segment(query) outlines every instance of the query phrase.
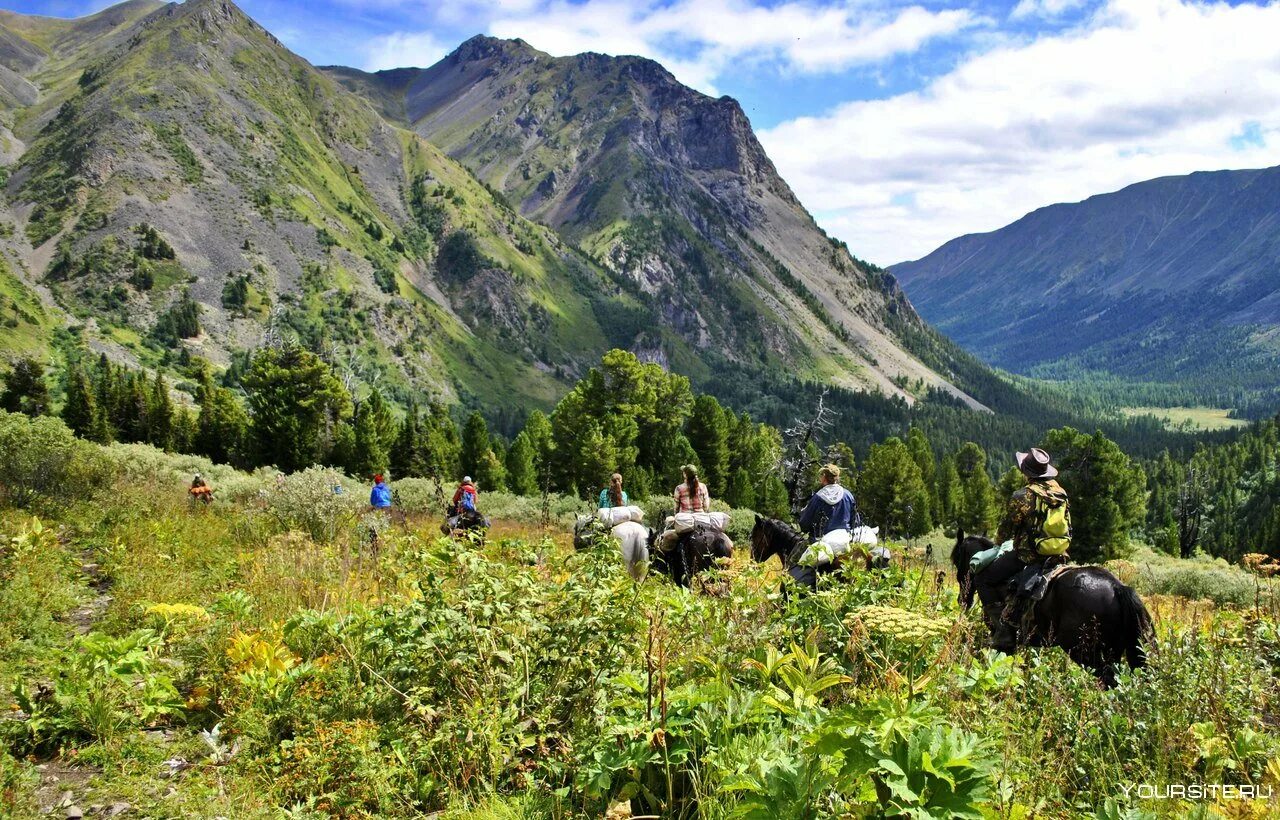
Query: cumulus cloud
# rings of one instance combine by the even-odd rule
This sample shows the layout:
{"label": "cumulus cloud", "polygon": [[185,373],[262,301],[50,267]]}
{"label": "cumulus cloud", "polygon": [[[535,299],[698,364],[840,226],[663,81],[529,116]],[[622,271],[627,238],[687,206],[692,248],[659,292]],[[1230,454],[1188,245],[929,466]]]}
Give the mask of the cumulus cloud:
{"label": "cumulus cloud", "polygon": [[[519,37],[557,56],[587,51],[646,56],[662,61],[682,82],[714,94],[718,79],[727,72],[764,64],[795,73],[833,73],[917,51],[930,41],[951,36],[980,24],[983,19],[966,9],[935,10],[920,4],[896,8],[850,0],[834,4],[811,0],[794,0],[769,4],[756,0],[640,0],[464,0],[432,6],[433,22],[449,26],[468,24],[499,37]],[[394,54],[395,41],[379,45],[379,53]],[[397,38],[431,37],[426,34],[397,34]]]}
{"label": "cumulus cloud", "polygon": [[917,258],[958,234],[995,229],[1038,207],[1060,201],[1074,201],[1152,177],[1219,168],[1265,167],[1280,162],[1280,54],[1274,34],[1280,30],[1280,6],[1209,4],[1178,0],[1111,0],[1076,28],[1023,43],[999,46],[965,61],[919,90],[882,99],[843,103],[821,116],[794,119],[762,133],[762,140],[784,177],[827,228],[848,241],[855,252],[882,264]]}
{"label": "cumulus cloud", "polygon": [[365,57],[362,68],[368,72],[400,67],[425,67],[433,64],[449,53],[454,44],[447,44],[428,33],[394,33],[373,38],[365,48]]}

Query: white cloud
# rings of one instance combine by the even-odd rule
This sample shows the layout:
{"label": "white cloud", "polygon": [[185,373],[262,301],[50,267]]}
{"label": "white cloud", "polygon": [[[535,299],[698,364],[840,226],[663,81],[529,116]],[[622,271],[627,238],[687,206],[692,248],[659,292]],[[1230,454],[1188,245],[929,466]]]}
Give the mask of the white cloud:
{"label": "white cloud", "polygon": [[362,68],[368,72],[400,67],[427,67],[437,62],[449,52],[455,44],[446,44],[431,34],[424,33],[394,33],[373,38],[364,48],[365,57]]}
{"label": "white cloud", "polygon": [[1011,19],[1018,20],[1035,17],[1052,18],[1058,17],[1069,11],[1080,8],[1085,5],[1086,0],[1020,0],[1009,15]]}
{"label": "white cloud", "polygon": [[[893,8],[851,0],[826,5],[817,0],[795,0],[766,6],[758,0],[650,0],[463,0],[433,6],[434,23],[452,26],[468,26],[501,37],[519,37],[556,56],[592,51],[618,55],[639,55],[659,60],[683,82],[714,94],[717,80],[727,72],[767,64],[796,73],[831,73],[878,62],[900,54],[915,52],[931,40],[950,36],[981,23],[970,10],[932,10],[921,5]],[[378,45],[378,54],[394,54],[395,42]],[[395,38],[433,38],[428,34],[397,34]]]}
{"label": "white cloud", "polygon": [[1280,6],[1205,4],[1175,0],[1112,0],[1077,29],[1019,44],[1002,46],[967,60],[922,89],[881,100],[848,102],[821,116],[795,119],[760,134],[782,175],[829,229],[848,241],[854,252],[882,264],[920,257],[954,235],[999,228],[1034,208],[1060,201],[1073,201],[1152,177],[1219,168],[1263,167],[1280,162],[1280,54],[1274,34],[1280,30]]}

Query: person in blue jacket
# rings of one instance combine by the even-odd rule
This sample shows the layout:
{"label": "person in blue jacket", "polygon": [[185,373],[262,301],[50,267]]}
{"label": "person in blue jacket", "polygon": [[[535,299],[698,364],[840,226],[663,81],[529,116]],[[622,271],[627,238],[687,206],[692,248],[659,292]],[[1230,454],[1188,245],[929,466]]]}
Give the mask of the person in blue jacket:
{"label": "person in blue jacket", "polygon": [[383,474],[376,474],[374,477],[374,484],[370,496],[370,506],[376,509],[390,509],[392,505],[392,494],[390,489],[385,482]]}
{"label": "person in blue jacket", "polygon": [[[811,498],[800,516],[799,523],[802,530],[814,543],[828,533],[841,529],[852,529],[856,511],[856,504],[853,495],[839,483],[840,469],[836,464],[826,464],[819,472],[820,488]],[[817,571],[815,567],[797,563],[789,568],[788,573],[797,583],[812,589],[817,589]]]}
{"label": "person in blue jacket", "polygon": [[856,504],[853,494],[840,484],[840,468],[833,464],[826,464],[819,472],[820,488],[811,498],[800,516],[799,523],[802,530],[815,542],[828,533],[842,529],[853,529]]}

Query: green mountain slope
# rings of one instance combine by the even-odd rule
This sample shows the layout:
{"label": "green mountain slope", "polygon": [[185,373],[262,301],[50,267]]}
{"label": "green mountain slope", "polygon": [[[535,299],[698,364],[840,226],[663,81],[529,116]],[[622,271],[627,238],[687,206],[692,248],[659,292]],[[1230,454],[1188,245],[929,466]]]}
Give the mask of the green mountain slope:
{"label": "green mountain slope", "polygon": [[519,42],[477,36],[433,67],[367,74],[346,68],[327,69],[347,86],[363,94],[385,115],[411,126],[505,195],[525,216],[550,225],[603,266],[626,279],[654,305],[656,323],[675,331],[707,359],[726,358],[727,364],[796,374],[912,399],[935,387],[977,404],[919,358],[904,336],[930,333],[888,275],[857,262],[843,245],[824,235],[779,175],[756,139],[740,106],[730,98],[713,99],[680,85],[663,67],[647,59],[589,54],[555,59]]}
{"label": "green mountain slope", "polygon": [[[394,392],[413,386],[452,400],[471,398],[509,407],[548,403],[606,349],[648,334],[648,343],[684,358],[686,346],[679,338],[640,325],[638,300],[615,277],[569,247],[553,231],[519,217],[461,167],[417,135],[389,124],[367,104],[291,53],[228,2],[197,0],[157,8],[136,2],[81,21],[47,21],[10,15],[2,19],[16,54],[42,52],[20,77],[39,91],[28,104],[8,104],[0,114],[11,127],[17,149],[7,170],[7,251],[27,290],[47,288],[58,309],[85,324],[95,344],[121,357],[156,363],[174,343],[217,362],[283,334],[297,335],[351,369],[352,377]],[[175,341],[172,318],[185,311],[188,297],[198,305],[199,334]]]}
{"label": "green mountain slope", "polygon": [[1055,205],[1036,211],[997,232],[956,238],[921,260],[893,267],[924,316],[969,349],[1000,366],[1018,372],[1061,377],[1102,377],[1170,384],[1203,401],[1234,402],[1274,391],[1280,368],[1280,167],[1259,170],[1223,171],[1152,180],[1078,203]]}

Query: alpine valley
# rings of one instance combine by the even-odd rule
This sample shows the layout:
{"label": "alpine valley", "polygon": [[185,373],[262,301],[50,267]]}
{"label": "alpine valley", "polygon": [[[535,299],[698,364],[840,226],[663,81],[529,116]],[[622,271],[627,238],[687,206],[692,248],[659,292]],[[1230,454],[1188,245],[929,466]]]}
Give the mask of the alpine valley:
{"label": "alpine valley", "polygon": [[223,367],[272,338],[296,338],[350,375],[398,400],[415,392],[500,415],[550,407],[607,349],[625,348],[711,387],[728,372],[770,383],[794,379],[880,394],[905,406],[930,395],[982,412],[1007,385],[922,322],[890,274],[860,261],[818,227],[764,153],[738,103],[690,91],[652,60],[591,54],[554,59],[521,42],[475,37],[433,67],[368,74],[345,68],[315,69],[229,2],[218,0],[168,4],[133,0],[89,17],[69,21],[0,12],[0,156],[4,164],[2,349],[50,354],[74,335],[114,360],[152,368],[194,354]]}

